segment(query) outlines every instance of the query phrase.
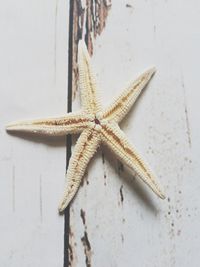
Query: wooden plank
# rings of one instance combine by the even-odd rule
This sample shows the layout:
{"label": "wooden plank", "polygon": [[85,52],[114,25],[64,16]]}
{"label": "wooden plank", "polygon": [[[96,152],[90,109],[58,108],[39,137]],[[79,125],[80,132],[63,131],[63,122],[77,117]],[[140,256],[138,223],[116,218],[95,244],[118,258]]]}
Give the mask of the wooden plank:
{"label": "wooden plank", "polygon": [[[106,24],[105,28],[100,37],[93,39],[93,62],[101,90],[103,102],[106,106],[124,87],[124,83],[134,78],[137,74],[153,64],[157,67],[158,71],[150,84],[126,119],[122,122],[121,126],[130,139],[144,156],[155,171],[167,194],[167,198],[164,202],[158,199],[139,181],[105,148],[101,148],[91,163],[85,176],[83,184],[70,209],[70,225],[69,254],[70,266],[131,266],[198,266],[198,251],[200,247],[200,238],[198,225],[199,217],[199,195],[197,191],[199,187],[198,171],[195,166],[199,163],[197,133],[191,131],[195,129],[195,123],[199,93],[198,87],[199,77],[196,73],[198,62],[195,58],[198,53],[200,38],[198,29],[199,19],[198,13],[200,6],[197,1],[193,1],[189,4],[186,0],[180,2],[168,1],[144,1],[113,1]],[[73,110],[80,109],[79,92],[77,90],[73,104]],[[86,10],[92,1],[75,1]],[[77,13],[75,19],[82,18],[88,15]],[[84,24],[83,28],[87,33],[89,29]],[[94,14],[89,14],[93,19]]]}
{"label": "wooden plank", "polygon": [[1,45],[0,56],[0,68],[1,72],[0,89],[0,97],[1,101],[0,110],[1,117],[0,124],[0,145],[1,149],[0,162],[0,198],[1,220],[0,232],[1,236],[0,247],[1,253],[0,266],[18,266],[22,267],[45,266],[63,266],[63,217],[58,215],[57,209],[59,200],[63,191],[65,167],[65,138],[56,139],[52,138],[47,139],[27,136],[10,136],[5,131],[5,125],[12,120],[20,119],[28,119],[53,115],[66,114],[66,103],[67,95],[66,91],[67,71],[68,29],[68,2],[55,0],[45,1],[32,0],[28,1],[22,0],[17,1],[9,0],[1,3],[0,16]]}
{"label": "wooden plank", "polygon": [[[200,216],[199,195],[200,182],[199,177],[199,139],[200,129],[198,125],[199,103],[199,62],[198,58],[200,41],[199,28],[199,13],[200,5],[198,1],[144,1],[112,1],[112,7],[108,1],[71,1],[80,8],[75,10],[76,30],[83,30],[92,58],[102,95],[102,102],[106,105],[123,89],[124,84],[150,65],[155,64],[158,72],[134,108],[121,125],[129,138],[146,158],[157,174],[167,193],[167,198],[164,202],[159,200],[141,183],[105,148],[100,149],[88,168],[83,184],[70,209],[70,214],[65,216],[65,243],[63,248],[63,217],[57,215],[57,206],[59,198],[63,191],[65,159],[65,139],[37,139],[27,136],[23,139],[7,135],[4,129],[5,124],[11,120],[62,114],[66,111],[67,50],[69,5],[68,1],[53,0],[49,1],[18,1],[8,0],[1,5],[0,14],[1,43],[0,60],[1,77],[0,82],[1,115],[0,126],[0,178],[1,240],[0,245],[1,253],[0,266],[63,266],[63,249],[66,266],[130,266],[164,267],[169,266],[196,267],[199,263],[198,254],[200,247],[199,220]],[[80,109],[79,91],[77,87],[77,66],[75,57],[72,82],[73,110]],[[73,55],[77,54],[77,38],[82,35],[74,35],[75,43]],[[69,246],[67,251],[69,231]],[[84,15],[88,20],[83,21]]]}

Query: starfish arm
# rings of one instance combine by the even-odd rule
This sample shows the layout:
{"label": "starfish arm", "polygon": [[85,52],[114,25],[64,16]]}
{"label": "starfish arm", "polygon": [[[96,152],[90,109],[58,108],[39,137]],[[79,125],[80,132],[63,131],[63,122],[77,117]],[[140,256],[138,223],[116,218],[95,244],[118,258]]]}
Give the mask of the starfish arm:
{"label": "starfish arm", "polygon": [[18,131],[23,132],[27,132],[39,134],[50,135],[58,136],[65,135],[69,133],[78,133],[82,131],[89,125],[90,121],[90,116],[83,114],[68,113],[67,115],[62,117],[56,118],[50,118],[34,120],[24,121],[14,122],[8,125],[7,124],[6,130],[10,132],[16,132]]}
{"label": "starfish arm", "polygon": [[103,118],[109,120],[113,120],[116,122],[120,122],[128,112],[142,91],[148,83],[155,72],[155,68],[151,68],[138,77],[134,82],[130,83],[130,84],[109,107],[105,110],[103,114]]}
{"label": "starfish arm", "polygon": [[164,199],[165,197],[156,181],[154,176],[147,166],[129,142],[124,134],[116,123],[111,123],[113,124],[106,124],[102,125],[102,131],[101,129],[102,139],[103,143],[104,143],[117,155],[119,159],[129,167],[135,171],[138,175],[160,198]]}
{"label": "starfish arm", "polygon": [[87,166],[90,160],[95,153],[100,143],[100,136],[98,132],[93,129],[87,129],[82,132],[82,133],[76,144],[71,159],[70,157],[69,165],[67,173],[67,183],[66,188],[64,192],[64,194],[59,206],[59,211],[61,212],[66,208],[77,192],[84,174]]}
{"label": "starfish arm", "polygon": [[79,79],[79,84],[81,91],[81,99],[83,107],[86,112],[94,114],[100,111],[101,110],[101,106],[97,95],[97,88],[95,79],[93,74],[91,65],[90,60],[90,56],[89,56],[87,48],[84,41],[80,40],[82,41],[79,41],[78,52],[78,59]]}

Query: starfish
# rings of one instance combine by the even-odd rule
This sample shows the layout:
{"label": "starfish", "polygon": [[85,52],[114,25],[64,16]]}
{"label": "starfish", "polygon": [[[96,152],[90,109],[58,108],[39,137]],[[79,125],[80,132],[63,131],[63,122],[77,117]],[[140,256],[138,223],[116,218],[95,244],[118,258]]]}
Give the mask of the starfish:
{"label": "starfish", "polygon": [[155,68],[151,68],[143,73],[122,92],[110,106],[103,110],[99,100],[95,79],[92,70],[89,55],[85,43],[81,39],[78,48],[79,86],[81,90],[81,95],[82,109],[78,112],[69,113],[63,117],[51,118],[27,121],[21,121],[9,124],[6,129],[13,132],[18,131],[55,136],[81,133],[79,138],[74,148],[73,153],[70,159],[67,174],[67,181],[63,197],[59,206],[59,211],[62,212],[68,205],[74,197],[78,190],[88,164],[100,145],[104,144],[108,146],[120,160],[136,173],[162,200],[165,197],[152,172],[136,151],[132,144],[128,140],[124,133],[120,128],[118,124],[126,115],[155,72]]}

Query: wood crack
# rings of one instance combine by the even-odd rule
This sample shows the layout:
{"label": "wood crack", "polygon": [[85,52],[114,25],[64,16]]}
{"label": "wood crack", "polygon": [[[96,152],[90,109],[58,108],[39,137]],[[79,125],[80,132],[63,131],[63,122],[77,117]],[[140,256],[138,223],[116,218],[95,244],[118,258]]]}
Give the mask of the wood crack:
{"label": "wood crack", "polygon": [[86,267],[91,267],[91,255],[92,257],[91,245],[88,237],[86,221],[86,215],[85,211],[81,209],[80,212],[80,216],[82,220],[82,222],[84,226],[84,234],[81,238],[81,241],[83,245],[85,257],[85,261]]}

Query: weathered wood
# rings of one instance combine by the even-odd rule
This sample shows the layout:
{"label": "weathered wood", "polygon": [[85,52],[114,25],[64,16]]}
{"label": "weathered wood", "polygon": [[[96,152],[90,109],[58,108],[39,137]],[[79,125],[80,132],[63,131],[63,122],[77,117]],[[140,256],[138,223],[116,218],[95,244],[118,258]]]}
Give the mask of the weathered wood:
{"label": "weathered wood", "polygon": [[[69,1],[54,0],[42,1],[9,0],[2,2],[0,11],[1,47],[0,112],[1,116],[0,125],[0,201],[1,217],[0,266],[40,267],[63,266],[63,249],[65,259],[64,263],[74,267],[91,266],[100,267],[109,266],[188,267],[195,267],[199,265],[200,234],[199,230],[200,208],[199,190],[200,186],[199,171],[199,140],[200,130],[198,126],[199,102],[199,63],[198,58],[200,42],[199,23],[199,13],[200,5],[198,1],[148,1],[144,0],[128,1],[70,1],[74,3],[73,15],[73,50],[69,72],[72,73],[68,97],[68,111],[70,110],[71,92],[73,111],[80,108],[79,90],[77,86],[77,40],[83,36],[88,44],[102,96],[102,101],[105,106],[123,89],[126,82],[133,79],[142,71],[153,64],[158,71],[138,102],[121,125],[127,135],[155,171],[167,194],[167,198],[164,202],[157,198],[120,163],[107,148],[101,148],[90,164],[81,187],[70,208],[70,214],[65,216],[65,243],[63,248],[63,217],[57,214],[58,201],[63,192],[65,165],[65,139],[38,139],[26,136],[22,138],[7,135],[4,130],[5,123],[15,119],[26,119],[64,114],[66,110],[66,88],[67,76]],[[71,149],[68,142],[68,154]],[[95,13],[94,4],[98,7]]]}
{"label": "weathered wood", "polygon": [[[122,1],[114,1],[112,5],[106,27],[100,37],[93,41],[93,61],[101,89],[103,104],[107,104],[123,89],[124,82],[134,78],[140,72],[153,64],[157,67],[158,71],[154,78],[134,108],[121,125],[128,136],[143,154],[156,172],[158,177],[164,186],[167,196],[165,201],[159,200],[118,161],[111,154],[106,148],[101,149],[90,164],[82,186],[70,209],[70,266],[180,266],[197,265],[198,256],[194,253],[200,246],[200,240],[192,240],[190,234],[194,237],[199,231],[197,226],[198,218],[198,194],[196,189],[199,185],[193,165],[194,155],[197,151],[191,134],[192,124],[192,107],[188,108],[189,96],[192,104],[192,93],[188,95],[187,90],[194,90],[193,77],[196,85],[197,80],[191,73],[188,61],[195,65],[184,52],[189,52],[193,44],[186,36],[195,36],[197,31],[197,12],[186,1],[182,2],[181,15],[178,4],[170,1],[130,1],[126,3]],[[194,16],[191,27],[187,27],[188,7]],[[79,91],[73,103],[73,109],[79,109]],[[189,240],[194,247],[190,249]],[[188,81],[187,87],[183,79]]]}

